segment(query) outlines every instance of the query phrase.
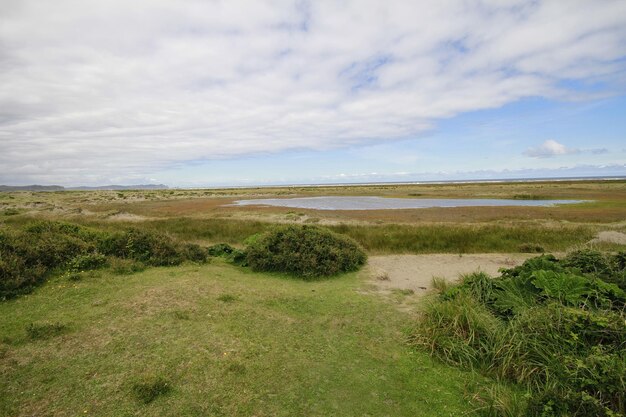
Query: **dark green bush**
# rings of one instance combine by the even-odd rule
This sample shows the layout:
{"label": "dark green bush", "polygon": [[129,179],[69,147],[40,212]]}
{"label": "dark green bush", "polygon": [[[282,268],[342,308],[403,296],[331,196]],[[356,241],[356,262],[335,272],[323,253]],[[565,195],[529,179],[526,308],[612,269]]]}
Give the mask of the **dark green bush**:
{"label": "dark green bush", "polygon": [[0,248],[0,300],[10,298],[30,291],[36,285],[44,280],[46,268],[39,264],[34,264],[28,265],[24,258],[12,251]]}
{"label": "dark green bush", "polygon": [[196,244],[181,244],[164,234],[134,229],[121,232],[106,232],[92,229],[75,224],[52,221],[37,221],[26,224],[21,230],[0,230],[0,300],[10,298],[30,291],[37,285],[43,282],[51,274],[66,271],[76,272],[95,269],[105,266],[108,261],[107,257],[127,259],[128,262],[114,260],[113,270],[117,273],[126,274],[145,269],[145,265],[158,266],[177,265],[186,260],[202,263],[206,258],[206,252]]}
{"label": "dark green bush", "polygon": [[183,254],[183,258],[193,262],[202,263],[206,262],[207,258],[207,251],[200,246],[196,244],[187,243],[183,245],[182,250]]}
{"label": "dark green bush", "polygon": [[115,233],[105,237],[99,242],[98,249],[104,254],[121,258],[131,258],[142,262],[148,265],[157,266],[177,265],[183,262],[184,258],[173,239],[167,235],[160,233],[147,231],[136,229],[131,229],[127,231]]}
{"label": "dark green bush", "polygon": [[583,273],[592,273],[600,275],[606,275],[611,274],[612,270],[610,261],[610,257],[596,250],[585,249],[583,250],[573,251],[566,256],[563,260],[563,266],[577,269]]}
{"label": "dark green bush", "polygon": [[319,227],[290,225],[278,227],[261,235],[248,246],[246,252],[246,261],[254,270],[284,272],[307,279],[311,279],[317,277],[330,276],[359,269],[366,261],[366,255],[356,242],[349,238]]}
{"label": "dark green bush", "polygon": [[214,257],[219,257],[223,258],[229,262],[241,266],[248,266],[247,258],[247,254],[245,251],[235,248],[228,244],[224,243],[220,243],[212,246],[207,249],[208,255]]}
{"label": "dark green bush", "polygon": [[87,253],[89,254],[79,255],[72,259],[68,264],[68,270],[75,272],[98,269],[107,265],[107,259],[104,255],[97,253]]}
{"label": "dark green bush", "polygon": [[216,257],[223,257],[231,255],[236,249],[230,245],[226,243],[220,243],[211,246],[207,248],[207,252],[209,256]]}

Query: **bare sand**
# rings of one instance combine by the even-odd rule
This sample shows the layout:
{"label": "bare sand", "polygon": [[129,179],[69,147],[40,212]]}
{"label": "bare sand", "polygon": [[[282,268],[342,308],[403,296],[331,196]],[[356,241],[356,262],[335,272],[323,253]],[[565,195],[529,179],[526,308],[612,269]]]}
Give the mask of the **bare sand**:
{"label": "bare sand", "polygon": [[594,243],[605,242],[626,245],[626,234],[621,232],[613,231],[604,231],[599,233],[594,239],[589,242]]}
{"label": "bare sand", "polygon": [[432,278],[439,277],[451,281],[457,280],[461,275],[478,271],[482,271],[493,276],[497,276],[499,268],[510,268],[521,264],[525,260],[538,254],[490,254],[468,254],[464,255],[450,254],[405,255],[371,256],[368,263],[371,281],[378,289],[384,292],[388,292],[394,289],[411,290],[417,294],[424,293],[431,288]]}

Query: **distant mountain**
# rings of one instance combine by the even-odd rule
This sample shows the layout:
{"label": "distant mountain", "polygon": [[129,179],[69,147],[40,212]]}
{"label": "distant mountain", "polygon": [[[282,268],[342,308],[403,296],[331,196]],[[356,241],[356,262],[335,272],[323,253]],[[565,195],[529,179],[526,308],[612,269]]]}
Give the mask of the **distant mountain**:
{"label": "distant mountain", "polygon": [[168,189],[169,187],[163,184],[142,184],[138,185],[114,185],[94,186],[90,187],[88,186],[72,187],[68,187],[64,189],[68,190],[137,190],[160,189]]}
{"label": "distant mountain", "polygon": [[141,190],[164,189],[168,189],[169,187],[163,184],[141,184],[139,185],[113,185],[95,186],[91,187],[87,186],[73,187],[66,187],[54,185],[47,186],[39,185],[15,186],[0,185],[0,192],[19,191],[78,191],[101,190]]}
{"label": "distant mountain", "polygon": [[5,191],[63,191],[65,188],[61,186],[52,185],[50,186],[36,185],[18,186],[14,186],[0,185],[0,192]]}

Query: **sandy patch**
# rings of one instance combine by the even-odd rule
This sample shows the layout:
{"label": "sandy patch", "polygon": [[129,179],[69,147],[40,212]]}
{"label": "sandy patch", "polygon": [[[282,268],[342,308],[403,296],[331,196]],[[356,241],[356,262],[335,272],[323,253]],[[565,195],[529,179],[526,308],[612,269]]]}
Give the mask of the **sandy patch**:
{"label": "sandy patch", "polygon": [[529,257],[536,256],[536,254],[469,254],[465,255],[443,254],[429,254],[425,255],[404,255],[370,256],[368,264],[372,283],[381,290],[387,292],[394,289],[407,290],[412,290],[417,294],[423,293],[431,288],[432,277],[439,277],[452,281],[458,279],[460,275],[478,271],[482,271],[494,276],[498,274],[499,268],[510,268],[520,264]]}
{"label": "sandy patch", "polygon": [[589,242],[592,243],[599,243],[603,242],[610,243],[626,245],[626,234],[621,232],[613,231],[604,231],[598,233],[596,237]]}
{"label": "sandy patch", "polygon": [[139,222],[144,221],[149,219],[145,216],[137,215],[125,212],[120,212],[107,216],[106,219],[112,221],[120,221]]}

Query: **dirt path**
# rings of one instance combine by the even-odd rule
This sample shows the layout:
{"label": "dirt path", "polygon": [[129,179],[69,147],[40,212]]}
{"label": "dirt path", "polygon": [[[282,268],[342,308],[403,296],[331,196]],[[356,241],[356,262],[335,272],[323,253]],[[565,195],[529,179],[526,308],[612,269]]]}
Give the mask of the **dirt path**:
{"label": "dirt path", "polygon": [[491,275],[497,275],[499,268],[509,268],[521,264],[525,259],[537,255],[529,254],[469,254],[465,255],[445,254],[429,254],[425,255],[402,255],[374,256],[370,257],[368,265],[370,270],[371,282],[381,290],[387,292],[394,289],[413,290],[417,295],[431,288],[432,277],[440,277],[452,281],[457,279],[459,275],[474,272],[478,270],[485,272]]}

